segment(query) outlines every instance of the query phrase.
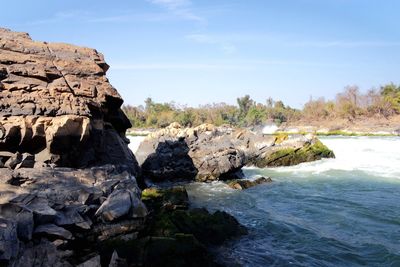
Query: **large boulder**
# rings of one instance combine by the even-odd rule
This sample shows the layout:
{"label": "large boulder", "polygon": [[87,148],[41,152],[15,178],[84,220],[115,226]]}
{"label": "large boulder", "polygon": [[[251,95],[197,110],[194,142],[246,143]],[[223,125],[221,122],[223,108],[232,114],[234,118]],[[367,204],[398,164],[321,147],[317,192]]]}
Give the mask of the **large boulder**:
{"label": "large boulder", "polygon": [[232,134],[229,129],[218,128],[212,125],[205,124],[195,128],[183,128],[178,123],[174,123],[169,126],[157,132],[150,134],[141,144],[136,152],[136,156],[140,165],[141,165],[144,176],[156,180],[187,180],[210,181],[220,179],[229,179],[236,177],[237,173],[246,163],[246,156],[243,150],[235,146]]}
{"label": "large boulder", "polygon": [[[121,97],[108,81],[106,74],[108,67],[104,60],[103,55],[92,49],[67,44],[38,42],[32,40],[28,34],[15,32],[0,28],[0,151],[5,151],[13,153],[30,153],[28,159],[19,157],[1,157],[1,165],[11,168],[22,167],[32,167],[35,160],[40,165],[46,165],[69,167],[87,167],[106,164],[123,164],[129,167],[135,176],[139,173],[138,165],[132,153],[126,145],[128,141],[125,136],[125,131],[132,125],[120,108],[123,102]],[[4,164],[11,158],[8,164]]]}
{"label": "large boulder", "polygon": [[[314,136],[307,136],[265,135],[245,129],[236,129],[225,126],[218,127],[208,124],[201,125],[194,128],[183,128],[176,122],[167,127],[149,135],[140,145],[136,153],[137,159],[142,168],[143,175],[155,181],[174,180],[192,180],[203,181],[226,180],[241,178],[241,168],[247,165],[255,165],[259,167],[280,166],[294,165],[302,162],[311,161],[327,157],[334,157],[333,152],[328,149]],[[296,155],[283,159],[270,158],[275,152],[294,151]]]}

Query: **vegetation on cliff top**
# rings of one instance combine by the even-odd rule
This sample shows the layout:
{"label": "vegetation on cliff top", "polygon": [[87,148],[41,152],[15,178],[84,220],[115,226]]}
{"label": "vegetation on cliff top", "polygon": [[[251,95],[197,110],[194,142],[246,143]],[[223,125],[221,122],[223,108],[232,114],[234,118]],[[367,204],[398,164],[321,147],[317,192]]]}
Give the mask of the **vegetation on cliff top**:
{"label": "vegetation on cliff top", "polygon": [[205,123],[210,123],[218,126],[224,124],[228,124],[234,126],[251,126],[263,124],[267,122],[273,122],[278,124],[286,122],[345,119],[349,121],[353,121],[358,119],[375,117],[387,119],[393,116],[400,114],[400,86],[392,84],[383,86],[378,90],[371,89],[366,93],[362,94],[357,86],[347,86],[343,92],[338,94],[334,100],[327,101],[323,98],[315,99],[310,99],[301,110],[292,108],[286,105],[281,101],[275,101],[271,98],[268,98],[265,103],[257,103],[247,95],[237,99],[237,106],[223,103],[200,106],[196,108],[176,105],[175,103],[156,103],[149,97],[145,102],[145,106],[124,106],[123,109],[134,127],[138,128],[143,127],[166,127],[171,123],[176,121],[185,126],[196,126]]}

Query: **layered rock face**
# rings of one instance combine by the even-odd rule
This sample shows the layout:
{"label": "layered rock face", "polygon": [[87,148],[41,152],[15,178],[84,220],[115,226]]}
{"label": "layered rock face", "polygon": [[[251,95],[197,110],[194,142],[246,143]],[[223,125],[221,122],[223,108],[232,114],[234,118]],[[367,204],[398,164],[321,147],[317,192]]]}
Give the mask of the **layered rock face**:
{"label": "layered rock face", "polygon": [[217,127],[207,124],[194,128],[184,128],[174,122],[168,127],[157,132],[151,134],[142,142],[137,151],[136,155],[144,176],[156,181],[169,180],[192,180],[203,181],[226,180],[241,178],[241,169],[247,165],[255,165],[259,167],[282,166],[287,166],[320,159],[326,157],[334,157],[333,153],[313,136],[301,136],[285,137],[261,134],[244,129],[235,129],[228,127]]}
{"label": "layered rock face", "polygon": [[[96,50],[64,44],[52,44],[32,41],[27,34],[13,32],[0,28],[0,266],[79,266],[100,266],[100,260],[109,263],[111,259],[99,254],[99,245],[115,238],[134,239],[144,227],[148,212],[141,199],[141,193],[136,180],[140,172],[136,159],[128,147],[125,132],[130,123],[120,108],[123,101],[117,92],[109,83],[105,75],[108,67],[103,58]],[[115,255],[110,266],[117,266]]]}
{"label": "layered rock face", "polygon": [[[128,120],[120,108],[123,102],[119,94],[110,84],[105,76],[108,66],[105,62],[103,56],[95,50],[66,44],[56,44],[32,41],[28,34],[12,32],[8,30],[0,28],[0,150],[20,154],[11,159],[18,164],[7,164],[8,167],[15,167],[21,162],[22,154],[27,153],[25,157],[31,155],[32,160],[24,165],[31,166],[33,161],[41,165],[46,164],[68,167],[84,167],[109,163],[119,164],[123,162],[130,166],[132,173],[138,173],[138,166],[131,152],[126,147],[125,130],[131,126]],[[0,157],[0,164],[4,165],[11,158],[10,154],[2,153]]]}

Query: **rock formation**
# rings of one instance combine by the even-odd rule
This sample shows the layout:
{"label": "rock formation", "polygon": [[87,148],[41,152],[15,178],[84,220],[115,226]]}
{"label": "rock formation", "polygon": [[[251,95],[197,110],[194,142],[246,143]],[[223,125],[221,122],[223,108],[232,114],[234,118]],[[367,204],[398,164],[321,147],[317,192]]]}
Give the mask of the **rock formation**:
{"label": "rock formation", "polygon": [[134,238],[143,228],[148,212],[141,199],[141,193],[136,180],[140,172],[136,159],[128,147],[125,132],[130,123],[120,108],[123,101],[118,93],[109,83],[105,75],[108,67],[103,58],[96,50],[65,44],[53,44],[32,41],[28,34],[14,32],[0,28],[0,266],[75,266],[85,262],[86,266],[99,266],[99,262],[104,259],[98,255],[100,244],[116,237]]}
{"label": "rock formation", "polygon": [[290,137],[286,135],[282,136],[266,135],[244,129],[235,129],[225,126],[219,128],[209,124],[205,124],[194,128],[183,128],[176,122],[165,128],[149,135],[140,145],[136,153],[137,159],[142,168],[143,175],[155,181],[170,180],[192,180],[203,181],[228,180],[242,178],[241,169],[247,165],[255,165],[259,167],[296,165],[302,162],[317,160],[326,157],[334,157],[333,152],[324,146],[316,137],[299,135]]}
{"label": "rock formation", "polygon": [[108,66],[105,62],[103,56],[95,50],[66,44],[39,42],[34,41],[25,33],[19,33],[0,28],[0,152],[0,164],[10,168],[23,167],[31,167],[35,164],[69,167],[87,167],[97,165],[126,163],[136,175],[139,169],[133,156],[126,145],[125,130],[131,126],[129,121],[119,107],[124,103],[119,94],[110,84],[105,76]]}

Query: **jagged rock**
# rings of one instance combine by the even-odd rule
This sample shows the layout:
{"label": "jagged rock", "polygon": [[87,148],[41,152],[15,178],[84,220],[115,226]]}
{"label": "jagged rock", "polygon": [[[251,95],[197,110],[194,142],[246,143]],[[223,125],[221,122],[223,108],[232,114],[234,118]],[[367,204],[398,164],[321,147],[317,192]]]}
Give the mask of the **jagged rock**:
{"label": "jagged rock", "polygon": [[68,256],[68,252],[64,251],[58,250],[54,244],[50,242],[45,240],[41,240],[40,244],[34,245],[35,244],[30,244],[25,248],[21,254],[16,260],[12,266],[36,266],[51,267],[49,266],[56,267],[73,267],[64,259]]}
{"label": "jagged rock", "polygon": [[[110,84],[105,76],[108,66],[105,62],[103,56],[95,50],[67,44],[56,44],[33,41],[28,34],[15,32],[0,27],[0,151],[27,153],[34,155],[38,165],[49,164],[66,167],[83,167],[108,164],[125,165],[129,167],[131,174],[139,175],[139,168],[135,158],[127,146],[125,131],[132,125],[120,108],[123,102],[119,94]],[[22,167],[33,167],[32,158],[27,156],[22,160],[21,155],[17,153],[3,165],[9,168]],[[0,162],[5,163],[3,158]]]}
{"label": "jagged rock", "polygon": [[94,257],[76,266],[79,267],[96,267],[101,266],[100,256],[98,255]]}
{"label": "jagged rock", "polygon": [[22,159],[22,155],[18,152],[13,155],[5,162],[4,167],[12,169],[15,169],[18,164],[21,163]]}
{"label": "jagged rock", "polygon": [[33,211],[35,222],[37,224],[44,224],[53,222],[56,218],[57,213],[54,209],[49,206],[49,203],[47,199],[39,197],[35,197],[32,201],[30,201],[27,205],[28,208]]}
{"label": "jagged rock", "polygon": [[35,228],[34,234],[41,236],[43,236],[53,238],[59,238],[69,240],[73,238],[73,236],[71,232],[61,227],[57,226],[53,224],[42,224]]}
{"label": "jagged rock", "polygon": [[82,229],[87,230],[89,230],[93,224],[91,220],[85,216],[82,215],[84,212],[86,208],[84,205],[72,205],[67,207],[66,207],[59,211],[57,211],[57,215],[55,220],[55,224],[59,226],[75,226]]}
{"label": "jagged rock", "polygon": [[109,264],[108,267],[126,267],[128,266],[126,260],[122,258],[120,258],[117,252],[118,251],[114,251],[113,253]]}
{"label": "jagged rock", "polygon": [[[151,134],[141,143],[136,153],[137,158],[142,168],[144,176],[155,181],[172,180],[194,180],[201,181],[228,180],[242,178],[241,168],[247,165],[255,165],[261,167],[271,166],[269,162],[270,153],[292,149],[297,150],[302,148],[306,149],[311,146],[310,153],[300,153],[296,159],[289,161],[290,165],[306,161],[310,161],[333,156],[332,152],[326,148],[319,150],[314,147],[323,148],[315,137],[293,136],[281,136],[265,135],[243,129],[235,129],[228,127],[216,127],[210,124],[206,124],[193,128],[183,128],[176,122],[166,128]],[[286,166],[284,161],[275,161],[276,165]]]}
{"label": "jagged rock", "polygon": [[100,207],[96,212],[96,216],[100,217],[105,221],[113,221],[124,216],[134,218],[144,218],[147,214],[147,209],[139,199],[132,191],[125,189],[120,189],[114,191]]}
{"label": "jagged rock", "polygon": [[18,239],[24,241],[28,241],[32,239],[34,224],[33,212],[25,207],[12,203],[0,204],[0,216],[7,219],[11,220],[17,223],[17,231]]}
{"label": "jagged rock", "polygon": [[19,241],[17,235],[17,224],[13,221],[1,218],[0,219],[0,265],[4,262],[6,263],[11,260],[16,258],[18,254],[19,250]]}
{"label": "jagged rock", "polygon": [[242,190],[246,189],[262,184],[267,183],[271,183],[272,181],[272,179],[268,177],[269,178],[262,177],[260,177],[254,180],[242,179],[230,181],[226,184],[231,188],[233,189]]}
{"label": "jagged rock", "polygon": [[22,156],[21,160],[15,167],[15,169],[24,168],[33,168],[35,164],[35,159],[34,155],[32,155],[28,153],[23,153]]}

